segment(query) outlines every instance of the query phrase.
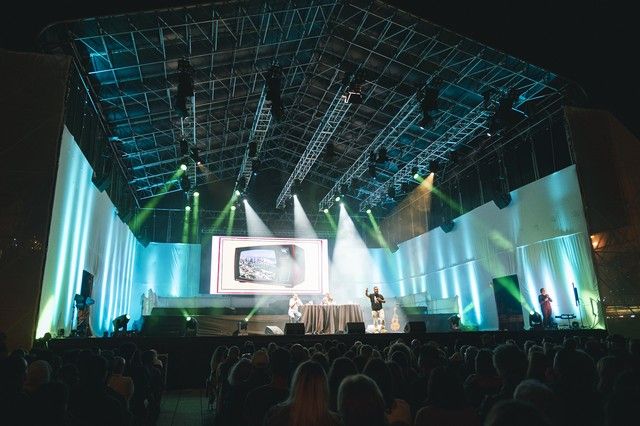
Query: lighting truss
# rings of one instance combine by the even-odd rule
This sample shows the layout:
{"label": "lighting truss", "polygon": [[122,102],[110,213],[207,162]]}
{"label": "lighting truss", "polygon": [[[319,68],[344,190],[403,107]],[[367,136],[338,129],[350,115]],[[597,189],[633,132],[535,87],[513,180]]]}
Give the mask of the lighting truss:
{"label": "lighting truss", "polygon": [[[266,87],[263,87],[257,108],[249,140],[249,143],[255,143],[257,147],[256,156],[258,156],[262,148],[263,143],[267,135],[272,118],[271,111],[271,105],[266,102]],[[249,152],[249,145],[248,145],[243,158],[236,184],[241,186],[241,190],[248,187],[252,176],[252,163]]]}
{"label": "lighting truss", "polygon": [[290,195],[290,191],[294,181],[302,181],[314,164],[317,159],[322,153],[326,145],[342,121],[351,104],[346,102],[344,95],[344,87],[340,84],[338,90],[333,99],[320,124],[311,139],[306,149],[299,160],[293,172],[289,177],[277,199],[276,208],[281,207],[285,201]]}

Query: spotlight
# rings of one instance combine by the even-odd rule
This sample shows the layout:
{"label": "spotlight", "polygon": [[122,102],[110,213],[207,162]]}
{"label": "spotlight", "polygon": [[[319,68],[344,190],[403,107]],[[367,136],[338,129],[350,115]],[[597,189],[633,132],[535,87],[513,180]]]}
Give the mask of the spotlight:
{"label": "spotlight", "polygon": [[451,330],[459,330],[460,326],[460,318],[458,314],[454,314],[448,318],[448,321],[450,325]]}
{"label": "spotlight", "polygon": [[330,211],[326,208],[324,209],[323,210],[324,213],[328,213]]}
{"label": "spotlight", "polygon": [[248,201],[246,197],[242,199],[242,202],[246,204],[247,202],[248,204]]}
{"label": "spotlight", "polygon": [[367,210],[366,208],[366,213],[368,214],[372,214],[370,213],[372,212],[370,208],[368,208]]}
{"label": "spotlight", "polygon": [[420,178],[419,170],[418,167],[413,166],[411,170],[411,175],[412,175],[415,180],[416,178],[416,180]]}
{"label": "spotlight", "polygon": [[181,177],[181,185],[182,189],[184,192],[188,192],[190,190],[191,186],[190,180],[186,174],[183,174]]}
{"label": "spotlight", "polygon": [[419,173],[415,173],[413,176],[414,179],[417,180],[421,178],[420,174]]}
{"label": "spotlight", "polygon": [[180,150],[181,154],[183,157],[188,155],[189,153],[189,147],[188,142],[185,138],[181,138],[179,142],[180,146]]}
{"label": "spotlight", "polygon": [[185,335],[189,336],[193,336],[197,335],[198,322],[197,322],[196,318],[189,316],[186,317],[185,330]]}
{"label": "spotlight", "polygon": [[199,150],[197,147],[193,147],[191,150],[191,156],[196,165],[202,165],[202,163],[201,159],[199,155]]}
{"label": "spotlight", "polygon": [[189,212],[191,211],[191,207],[188,205],[186,206],[185,207],[185,211]]}
{"label": "spotlight", "polygon": [[301,189],[301,182],[299,179],[295,179],[292,184],[291,189],[291,193],[294,197],[295,196],[300,193]]}
{"label": "spotlight", "polygon": [[356,72],[347,89],[345,95],[345,102],[352,104],[361,104],[363,99],[361,88],[362,83],[364,82],[364,78],[362,72]]}
{"label": "spotlight", "polygon": [[187,166],[186,164],[182,164],[181,163],[180,168],[182,171],[186,171],[188,167]]}
{"label": "spotlight", "polygon": [[196,191],[193,193],[193,197],[195,198],[198,198],[200,195],[198,191]]}
{"label": "spotlight", "polygon": [[194,71],[188,60],[184,59],[178,61],[178,88],[176,96],[174,108],[179,117],[187,117],[189,114],[186,104],[187,98],[194,96],[194,86],[193,77]]}
{"label": "spotlight", "polygon": [[128,314],[123,314],[114,319],[112,322],[114,328],[114,332],[116,332],[120,330],[125,331],[126,331],[128,322],[129,322],[130,318]]}
{"label": "spotlight", "polygon": [[236,206],[234,205],[233,204],[230,208],[231,211],[235,211],[236,210]]}
{"label": "spotlight", "polygon": [[335,201],[338,202],[341,200],[341,195],[340,197],[339,195],[335,197]]}
{"label": "spotlight", "polygon": [[238,197],[242,194],[241,193],[240,191],[236,189],[234,193],[235,195],[236,196]]}
{"label": "spotlight", "polygon": [[257,159],[253,159],[251,163],[251,169],[253,177],[258,176],[261,168],[261,162],[260,160],[256,158]]}
{"label": "spotlight", "polygon": [[529,316],[529,322],[531,327],[534,328],[540,328],[542,325],[542,318],[540,314],[536,312],[532,311],[530,311]]}

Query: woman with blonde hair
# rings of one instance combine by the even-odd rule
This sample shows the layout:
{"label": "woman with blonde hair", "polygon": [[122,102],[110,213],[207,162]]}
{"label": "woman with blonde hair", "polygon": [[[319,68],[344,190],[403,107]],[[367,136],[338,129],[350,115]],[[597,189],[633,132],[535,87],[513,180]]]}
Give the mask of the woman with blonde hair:
{"label": "woman with blonde hair", "polygon": [[294,374],[292,380],[289,397],[286,401],[270,409],[265,420],[265,426],[295,426],[299,425],[312,426],[340,426],[340,417],[329,409],[329,392],[327,376],[321,365],[313,361],[305,361],[299,365]]}

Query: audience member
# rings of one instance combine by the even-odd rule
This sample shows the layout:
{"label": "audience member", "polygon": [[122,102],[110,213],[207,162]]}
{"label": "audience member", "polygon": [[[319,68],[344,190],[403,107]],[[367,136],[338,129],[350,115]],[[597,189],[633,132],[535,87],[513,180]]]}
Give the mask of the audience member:
{"label": "audience member", "polygon": [[385,409],[385,404],[381,393],[374,381],[365,375],[361,374],[357,374],[346,377],[340,385],[338,392],[338,410],[341,416],[343,426],[385,426],[389,424],[387,420]]}

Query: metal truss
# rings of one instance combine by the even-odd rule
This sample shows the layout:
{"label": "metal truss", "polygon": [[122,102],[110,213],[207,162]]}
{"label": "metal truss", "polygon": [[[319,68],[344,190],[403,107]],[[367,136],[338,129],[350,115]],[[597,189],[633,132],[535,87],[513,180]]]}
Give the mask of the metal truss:
{"label": "metal truss", "polygon": [[[341,185],[362,180],[354,197],[361,206],[380,201],[389,184],[398,186],[413,166],[428,170],[430,161],[461,145],[472,144],[489,112],[478,107],[487,91],[494,101],[509,88],[518,88],[521,102],[539,104],[548,96],[561,92],[568,82],[547,71],[455,33],[378,0],[281,0],[250,2],[233,0],[220,3],[206,3],[171,9],[144,11],[61,23],[46,30],[41,39],[44,52],[71,54],[86,80],[91,82],[91,100],[96,104],[133,193],[138,202],[167,192],[167,182],[180,165],[181,154],[178,142],[185,124],[191,145],[197,147],[204,165],[187,170],[192,186],[225,180],[249,183],[253,175],[246,145],[257,141],[262,167],[278,169],[290,176],[279,194],[270,194],[280,208],[297,179],[316,187],[321,209],[329,206]],[[188,59],[194,70],[194,100],[189,121],[183,123],[174,111],[177,66],[180,59]],[[284,120],[271,124],[264,89],[264,73],[276,60],[283,72],[281,95],[286,109]],[[415,96],[418,89],[432,83],[438,85],[440,106],[431,127],[423,130],[417,125],[421,111]],[[345,72],[357,69],[366,73],[362,104],[345,104],[336,89]],[[389,162],[378,165],[377,180],[366,177],[369,155],[384,146],[388,150]],[[336,155],[332,162],[320,155],[329,139],[336,147]],[[170,185],[169,192],[181,189]]]}
{"label": "metal truss", "polygon": [[323,151],[326,145],[342,121],[351,104],[348,103],[344,95],[344,87],[340,85],[321,123],[315,132],[294,170],[286,182],[276,202],[276,208],[280,208],[283,204],[287,197],[291,195],[290,190],[295,180],[302,181],[315,163],[317,159]]}
{"label": "metal truss", "polygon": [[[266,85],[263,89],[258,105],[249,140],[249,144],[256,143],[256,157],[258,157],[267,134],[272,119],[271,110],[271,105],[266,100]],[[252,164],[249,145],[245,152],[238,176],[237,180],[237,184],[244,188],[248,187],[252,176]]]}

